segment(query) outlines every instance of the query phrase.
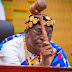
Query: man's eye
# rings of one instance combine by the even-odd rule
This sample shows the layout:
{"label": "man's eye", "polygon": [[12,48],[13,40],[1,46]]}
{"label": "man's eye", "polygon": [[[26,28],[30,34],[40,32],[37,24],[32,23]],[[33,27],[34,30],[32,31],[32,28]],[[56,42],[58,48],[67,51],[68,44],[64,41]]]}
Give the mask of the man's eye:
{"label": "man's eye", "polygon": [[42,34],[42,31],[38,31],[37,30],[38,34]]}

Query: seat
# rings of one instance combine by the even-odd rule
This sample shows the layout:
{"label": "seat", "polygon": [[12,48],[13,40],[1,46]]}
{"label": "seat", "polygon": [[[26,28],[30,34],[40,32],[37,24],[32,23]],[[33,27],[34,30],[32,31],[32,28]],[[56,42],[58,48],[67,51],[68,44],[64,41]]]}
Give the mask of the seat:
{"label": "seat", "polygon": [[7,37],[13,35],[14,35],[14,27],[12,23],[8,21],[2,20],[0,20],[0,43]]}

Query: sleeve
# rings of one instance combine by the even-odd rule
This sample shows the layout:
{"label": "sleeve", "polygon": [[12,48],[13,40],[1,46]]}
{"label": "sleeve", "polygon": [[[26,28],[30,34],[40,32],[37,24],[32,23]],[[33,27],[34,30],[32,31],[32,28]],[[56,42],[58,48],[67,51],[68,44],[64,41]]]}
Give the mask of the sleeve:
{"label": "sleeve", "polygon": [[14,42],[10,43],[7,42],[6,45],[5,43],[1,49],[0,54],[0,65],[21,65],[21,53],[19,49],[20,47],[19,43],[12,43]]}
{"label": "sleeve", "polygon": [[53,60],[51,64],[51,66],[56,67],[70,67],[67,57],[62,48],[61,49],[58,53],[56,53]]}

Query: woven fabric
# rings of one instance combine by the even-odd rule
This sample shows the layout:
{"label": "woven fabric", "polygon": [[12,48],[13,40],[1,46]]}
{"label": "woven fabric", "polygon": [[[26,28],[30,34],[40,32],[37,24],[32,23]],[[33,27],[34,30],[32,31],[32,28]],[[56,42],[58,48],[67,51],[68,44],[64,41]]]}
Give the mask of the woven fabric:
{"label": "woven fabric", "polygon": [[[57,67],[70,67],[67,57],[62,48],[53,42],[50,42],[50,43],[52,46],[53,52],[54,50],[53,60],[50,66]],[[31,65],[34,66],[40,62],[40,56],[37,52],[37,54],[34,54],[34,56],[30,57]],[[18,37],[24,35],[25,35],[24,32],[21,33],[11,36],[8,37],[0,43],[0,51],[3,45],[4,44],[8,41],[12,40],[14,37]],[[28,65],[28,60],[27,59],[20,64],[22,65]]]}

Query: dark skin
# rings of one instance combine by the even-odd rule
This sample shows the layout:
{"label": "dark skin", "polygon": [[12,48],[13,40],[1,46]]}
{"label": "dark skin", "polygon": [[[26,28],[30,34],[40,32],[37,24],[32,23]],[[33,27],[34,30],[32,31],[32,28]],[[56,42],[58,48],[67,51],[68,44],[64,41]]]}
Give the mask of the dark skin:
{"label": "dark skin", "polygon": [[52,35],[52,28],[50,27],[45,26],[45,27],[47,34],[49,42],[48,41],[43,41],[42,31],[41,30],[41,26],[37,24],[38,25],[36,25],[31,29],[25,30],[25,37],[26,43],[28,50],[29,51],[34,54],[37,53],[41,53],[42,57],[42,61],[36,66],[50,66],[50,65],[52,61],[52,59],[53,51],[51,46],[50,43],[49,43],[51,39]]}

